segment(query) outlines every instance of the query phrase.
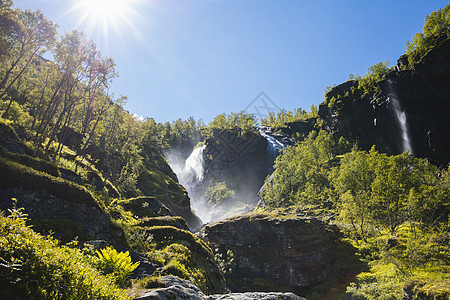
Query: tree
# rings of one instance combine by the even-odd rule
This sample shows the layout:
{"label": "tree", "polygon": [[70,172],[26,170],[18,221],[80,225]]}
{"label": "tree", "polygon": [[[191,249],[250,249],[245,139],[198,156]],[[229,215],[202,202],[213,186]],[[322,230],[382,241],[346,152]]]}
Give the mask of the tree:
{"label": "tree", "polygon": [[439,9],[436,11],[425,17],[425,22],[422,33],[417,33],[413,38],[412,42],[408,42],[407,45],[406,52],[409,56],[410,63],[414,63],[414,61],[419,61],[422,56],[428,51],[437,45],[442,41],[450,37],[450,4],[447,4],[444,9]]}
{"label": "tree", "polygon": [[40,10],[32,11],[28,10],[22,11],[17,9],[13,23],[14,21],[17,24],[14,36],[11,40],[10,45],[11,49],[7,59],[3,60],[2,67],[5,71],[1,74],[0,89],[0,100],[4,97],[10,88],[20,77],[34,60],[43,53],[49,50],[56,36],[56,25],[47,19]]}
{"label": "tree", "polygon": [[350,223],[357,234],[360,234],[364,242],[367,237],[367,232],[366,228],[370,221],[370,215],[372,194],[372,183],[376,176],[376,167],[375,160],[379,155],[373,147],[370,152],[360,151],[355,148],[350,152],[345,154],[341,160],[340,168],[338,168],[338,174],[334,179],[333,183],[339,196],[340,218],[344,221]]}
{"label": "tree", "polygon": [[324,131],[318,133],[313,131],[309,135],[304,141],[295,147],[289,147],[283,150],[282,154],[276,160],[272,181],[267,183],[267,187],[263,194],[265,205],[270,208],[287,207],[294,205],[317,204],[322,204],[326,202],[330,199],[332,191],[332,187],[329,176],[331,168],[331,162],[336,154],[336,143],[331,133]]}

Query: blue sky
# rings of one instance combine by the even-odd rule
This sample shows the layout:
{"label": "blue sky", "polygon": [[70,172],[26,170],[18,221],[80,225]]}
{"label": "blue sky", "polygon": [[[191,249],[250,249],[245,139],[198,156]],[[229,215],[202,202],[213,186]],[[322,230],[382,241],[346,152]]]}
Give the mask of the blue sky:
{"label": "blue sky", "polygon": [[113,81],[114,93],[128,96],[127,110],[144,117],[152,117],[161,122],[192,116],[205,122],[211,121],[216,114],[242,111],[263,91],[278,107],[290,110],[300,107],[307,109],[313,104],[317,105],[322,102],[325,87],[345,81],[350,73],[364,75],[368,67],[382,61],[388,61],[393,65],[415,33],[422,30],[425,16],[446,5],[449,1],[429,0],[380,0],[376,1],[350,0],[309,1],[241,0],[128,0],[128,9],[122,9],[123,15],[111,14],[105,26],[88,19],[80,22],[86,9],[73,9],[80,0],[15,0],[15,6],[20,8],[41,9],[45,15],[60,25],[60,32],[81,29],[96,42],[103,54],[114,58],[120,77]]}

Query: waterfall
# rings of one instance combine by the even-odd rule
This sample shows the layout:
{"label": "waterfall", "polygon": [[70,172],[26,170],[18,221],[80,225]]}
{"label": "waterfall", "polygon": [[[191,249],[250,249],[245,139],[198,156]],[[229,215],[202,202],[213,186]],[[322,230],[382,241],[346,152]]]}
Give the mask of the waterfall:
{"label": "waterfall", "polygon": [[203,181],[205,172],[204,157],[204,152],[206,145],[195,148],[190,155],[184,162],[180,163],[178,159],[172,155],[166,158],[169,164],[176,174],[179,180],[180,184],[184,186],[188,192],[190,199],[191,208],[192,208],[197,216],[205,223],[209,222],[211,215],[204,202],[201,191],[199,191],[199,184]]}
{"label": "waterfall", "polygon": [[388,97],[389,101],[392,105],[393,112],[396,118],[397,125],[401,132],[402,152],[409,151],[413,155],[413,151],[409,133],[406,115],[404,108],[402,111],[402,109],[392,80],[388,80]]}
{"label": "waterfall", "polygon": [[286,147],[286,145],[267,133],[270,129],[266,127],[263,127],[259,129],[260,135],[266,139],[267,141],[268,164],[268,175],[272,174],[274,170],[274,163],[281,150]]}
{"label": "waterfall", "polygon": [[206,147],[204,144],[203,146],[195,148],[192,152],[190,156],[186,159],[184,170],[184,173],[190,174],[196,182],[203,180],[204,172],[204,163],[203,152]]}

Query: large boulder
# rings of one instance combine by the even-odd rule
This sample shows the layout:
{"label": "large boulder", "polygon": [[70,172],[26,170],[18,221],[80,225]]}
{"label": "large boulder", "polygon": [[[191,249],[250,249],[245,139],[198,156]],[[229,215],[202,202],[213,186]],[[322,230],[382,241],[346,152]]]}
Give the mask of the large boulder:
{"label": "large boulder", "polygon": [[302,292],[305,287],[309,287],[325,280],[330,272],[332,263],[331,248],[335,235],[332,229],[319,220],[313,218],[295,217],[275,217],[263,214],[251,214],[232,218],[219,222],[207,225],[203,230],[203,237],[210,245],[217,257],[221,257],[226,273],[226,278],[230,289],[235,292],[256,291],[287,291]]}
{"label": "large boulder", "polygon": [[292,293],[288,293],[272,292],[268,293],[254,292],[240,293],[218,294],[207,296],[196,286],[191,282],[187,280],[184,280],[174,276],[165,276],[157,279],[162,287],[147,292],[134,299],[139,300],[207,300],[281,300],[303,300],[305,299]]}

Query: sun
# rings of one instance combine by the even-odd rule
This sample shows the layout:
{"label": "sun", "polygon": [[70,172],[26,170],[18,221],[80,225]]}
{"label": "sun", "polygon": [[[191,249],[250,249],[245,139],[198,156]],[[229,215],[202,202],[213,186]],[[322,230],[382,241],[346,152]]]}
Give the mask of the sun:
{"label": "sun", "polygon": [[126,29],[136,30],[132,20],[136,18],[139,15],[133,7],[141,0],[78,0],[72,10],[77,11],[79,16],[78,23],[87,29],[88,32],[95,32],[107,40],[109,36],[113,33],[117,34],[120,37]]}
{"label": "sun", "polygon": [[126,0],[81,0],[79,4],[80,4],[80,9],[85,12],[85,17],[89,19],[99,20],[103,22],[108,20],[113,21],[117,18],[123,18],[126,11],[129,10],[128,1]]}

